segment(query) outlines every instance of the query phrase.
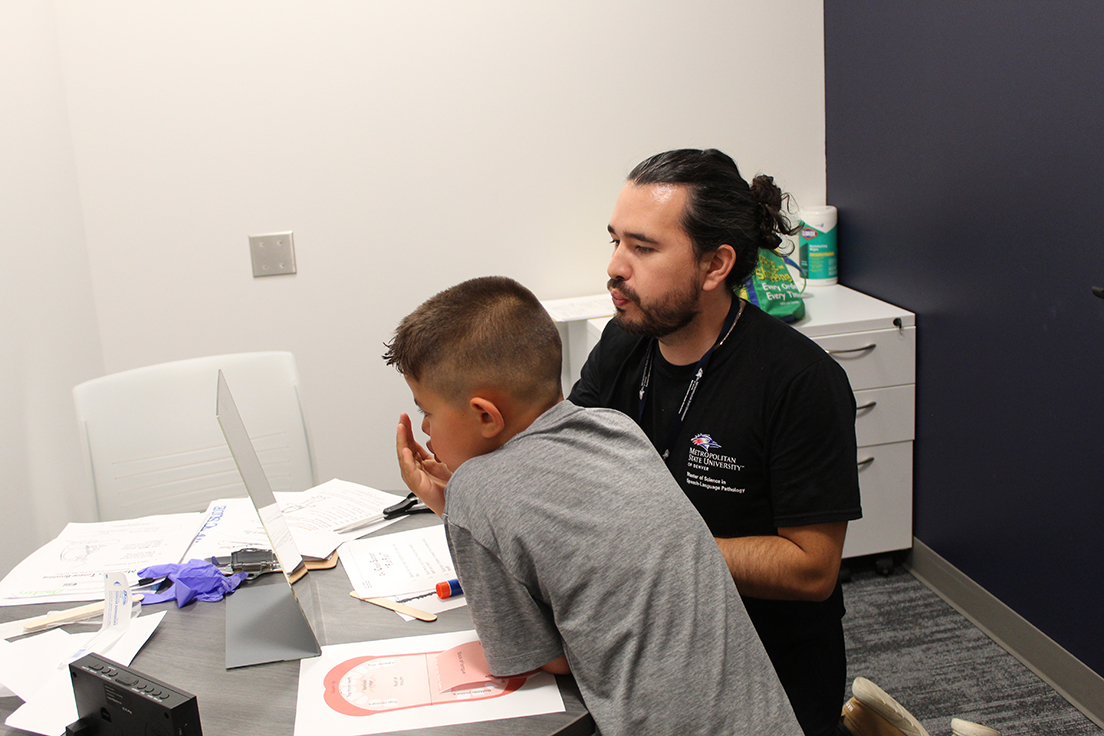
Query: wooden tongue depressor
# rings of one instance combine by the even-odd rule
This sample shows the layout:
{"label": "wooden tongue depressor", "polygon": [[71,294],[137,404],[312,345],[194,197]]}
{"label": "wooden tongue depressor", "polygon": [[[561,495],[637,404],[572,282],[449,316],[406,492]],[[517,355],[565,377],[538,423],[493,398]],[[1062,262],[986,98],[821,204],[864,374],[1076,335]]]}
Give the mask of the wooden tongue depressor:
{"label": "wooden tongue depressor", "polygon": [[[32,633],[44,629],[64,624],[77,622],[103,612],[104,606],[104,600],[86,605],[61,611],[53,612],[42,616],[26,620],[23,625],[24,633]],[[140,602],[143,596],[137,593],[131,600]]]}
{"label": "wooden tongue depressor", "polygon": [[419,620],[430,622],[438,620],[436,615],[407,605],[384,598],[375,597],[365,598],[358,595],[355,591],[351,591],[350,596],[415,618]]}

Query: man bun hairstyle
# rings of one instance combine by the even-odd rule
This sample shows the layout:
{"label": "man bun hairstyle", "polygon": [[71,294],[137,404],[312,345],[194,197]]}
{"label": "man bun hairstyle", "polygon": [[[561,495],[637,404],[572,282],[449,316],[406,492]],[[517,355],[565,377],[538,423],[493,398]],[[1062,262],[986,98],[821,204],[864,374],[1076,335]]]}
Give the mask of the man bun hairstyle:
{"label": "man bun hairstyle", "polygon": [[402,374],[451,399],[464,399],[480,390],[505,390],[522,401],[545,402],[559,397],[561,389],[561,342],[557,328],[534,294],[516,281],[502,276],[491,276],[469,280],[436,294],[402,320],[382,357]]}
{"label": "man bun hairstyle", "polygon": [[634,185],[674,184],[686,186],[688,196],[682,224],[699,256],[704,256],[724,244],[732,245],[737,259],[725,282],[734,290],[747,281],[757,264],[760,248],[776,252],[782,241],[781,235],[795,233],[799,229],[791,224],[784,210],[789,198],[768,175],[757,175],[750,185],[741,175],[733,159],[719,150],[678,149],[654,155],[637,165],[626,179]]}

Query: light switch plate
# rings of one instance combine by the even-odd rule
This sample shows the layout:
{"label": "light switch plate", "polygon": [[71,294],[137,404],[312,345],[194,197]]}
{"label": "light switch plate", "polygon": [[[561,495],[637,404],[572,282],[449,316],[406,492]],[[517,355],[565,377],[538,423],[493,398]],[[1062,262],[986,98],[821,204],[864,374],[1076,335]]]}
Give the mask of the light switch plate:
{"label": "light switch plate", "polygon": [[293,235],[291,231],[286,232],[249,236],[250,247],[254,277],[257,277],[296,273],[296,268],[293,241]]}

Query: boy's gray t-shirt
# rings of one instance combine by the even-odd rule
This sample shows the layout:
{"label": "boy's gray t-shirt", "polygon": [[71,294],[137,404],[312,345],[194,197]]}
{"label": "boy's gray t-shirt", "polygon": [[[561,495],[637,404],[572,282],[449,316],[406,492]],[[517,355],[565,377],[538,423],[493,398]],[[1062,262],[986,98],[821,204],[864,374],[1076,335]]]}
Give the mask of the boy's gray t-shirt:
{"label": "boy's gray t-shirt", "polygon": [[586,705],[602,734],[744,734],[801,735],[792,709],[743,606],[714,539],[641,430],[625,415],[609,409],[583,409],[563,400],[495,452],[466,461],[451,478],[446,491],[445,526],[453,559],[493,675],[528,673],[565,653]]}

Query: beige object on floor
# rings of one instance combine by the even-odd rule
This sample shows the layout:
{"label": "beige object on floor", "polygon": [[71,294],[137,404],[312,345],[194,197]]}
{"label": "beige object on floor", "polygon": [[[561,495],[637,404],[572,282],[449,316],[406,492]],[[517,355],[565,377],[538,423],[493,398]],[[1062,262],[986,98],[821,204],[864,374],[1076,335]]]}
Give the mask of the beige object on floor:
{"label": "beige object on floor", "polygon": [[1000,732],[992,728],[958,718],[952,718],[951,725],[953,736],[1001,736]]}
{"label": "beige object on floor", "polygon": [[844,706],[842,715],[844,724],[854,736],[929,736],[928,732],[907,710],[875,684],[863,677],[858,677],[852,685],[853,696]]}

